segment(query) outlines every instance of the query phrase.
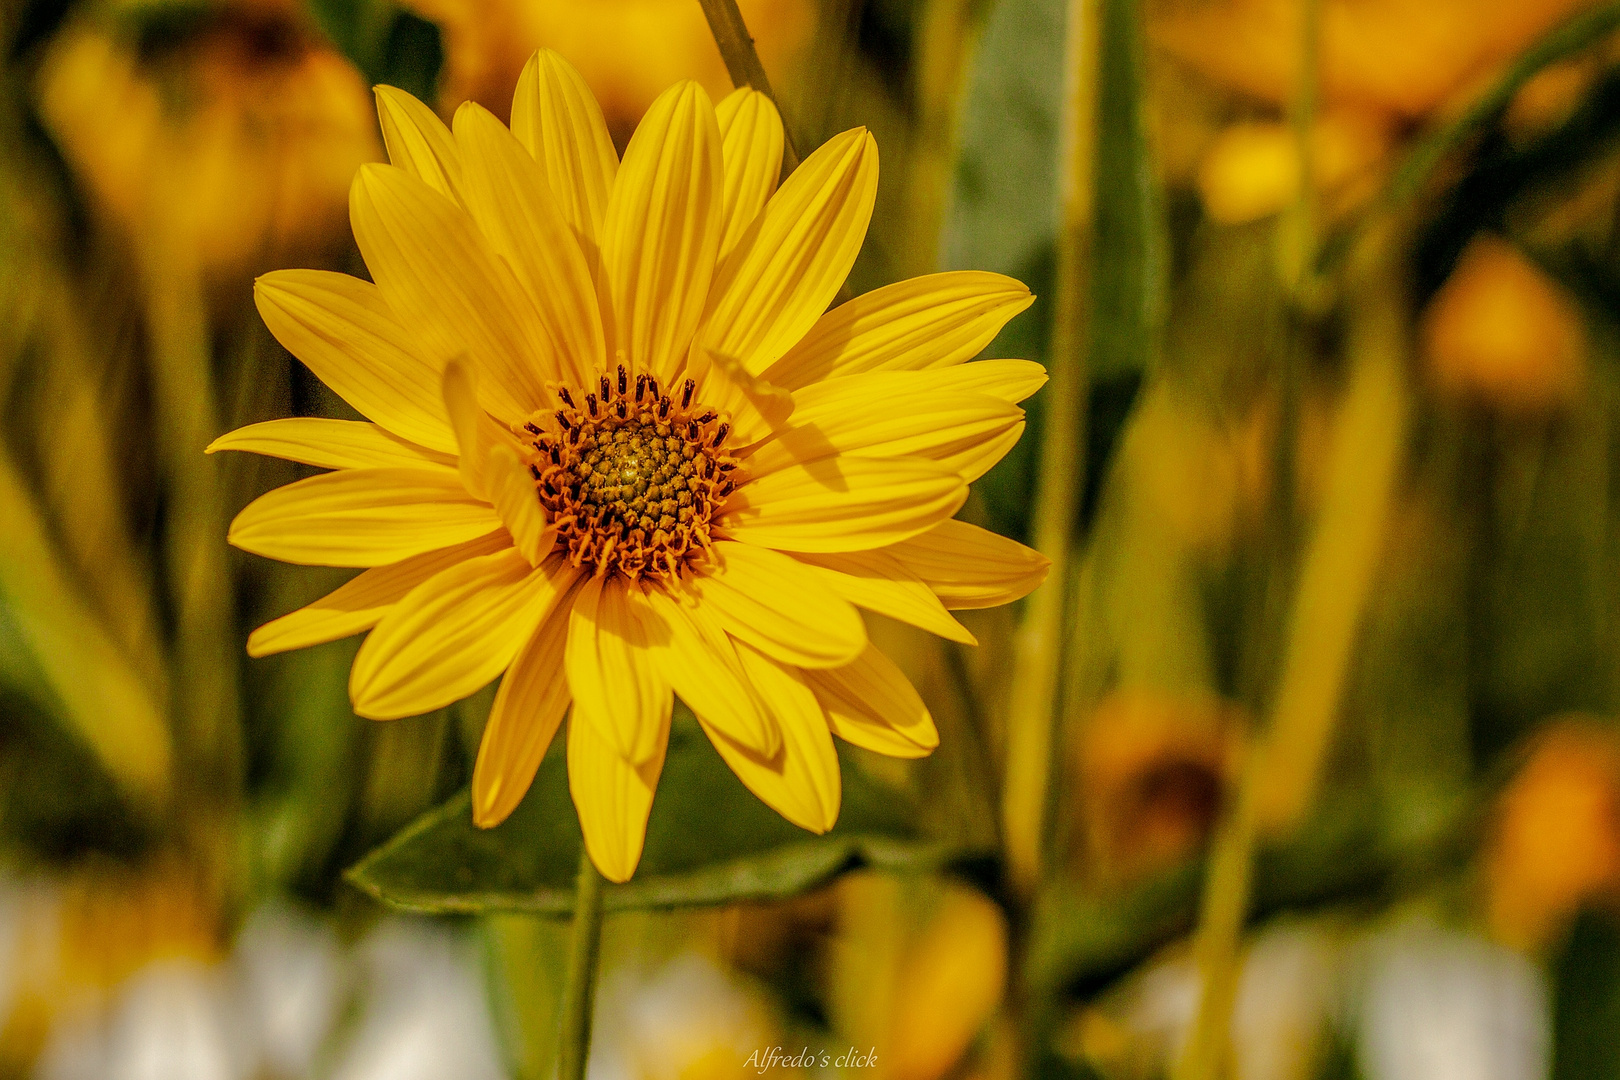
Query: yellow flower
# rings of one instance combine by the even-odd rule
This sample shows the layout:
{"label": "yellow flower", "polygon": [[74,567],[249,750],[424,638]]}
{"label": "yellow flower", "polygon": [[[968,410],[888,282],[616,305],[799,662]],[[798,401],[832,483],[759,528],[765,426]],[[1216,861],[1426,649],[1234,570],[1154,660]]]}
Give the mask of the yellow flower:
{"label": "yellow flower", "polygon": [[1465,248],[1450,276],[1424,312],[1420,328],[1430,381],[1447,396],[1483,402],[1508,412],[1531,413],[1554,410],[1578,399],[1588,379],[1587,340],[1577,302],[1552,278],[1506,241],[1482,234]]}
{"label": "yellow flower", "polygon": [[516,92],[511,131],[478,105],[463,105],[450,131],[408,94],[379,87],[379,112],[392,164],[362,167],[350,196],[354,235],[377,284],[315,270],[274,272],[257,282],[258,309],[279,340],[373,423],[289,418],[230,432],[211,447],[262,452],[336,470],[269,492],[242,511],[229,530],[235,546],[285,561],[368,568],[330,596],[256,630],[248,647],[257,656],[371,630],[353,665],[349,692],[359,715],[382,719],[418,714],[466,696],[504,672],[472,778],[475,821],[492,827],[518,804],[566,711],[569,781],[591,857],[610,880],[632,876],[666,747],[674,692],[692,709],[721,755],[756,794],[794,823],[820,833],[837,820],[841,785],[831,735],[884,754],[922,757],[938,743],[930,713],[894,664],[870,646],[856,604],[963,642],[973,640],[946,609],[991,606],[1023,596],[1045,576],[1045,560],[1022,546],[952,518],[972,481],[1009,450],[1024,428],[1018,402],[1045,381],[1039,364],[1001,359],[965,365],[1031,297],[1019,282],[989,273],[943,273],[882,288],[826,312],[859,250],[878,182],[875,142],[861,129],[830,139],[777,189],[783,130],[773,105],[758,93],[738,90],[715,107],[696,83],[677,84],[655,102],[618,161],[597,106],[577,73],[553,53],[532,59]]}
{"label": "yellow flower", "polygon": [[349,61],[315,40],[282,5],[241,3],[214,9],[198,27],[161,50],[144,50],[117,34],[86,24],[73,25],[54,40],[41,67],[40,91],[43,120],[100,211],[127,231],[161,241],[194,257],[205,271],[225,275],[276,264],[266,257],[323,254],[341,228],[344,191],[356,168],[380,154],[362,80]]}

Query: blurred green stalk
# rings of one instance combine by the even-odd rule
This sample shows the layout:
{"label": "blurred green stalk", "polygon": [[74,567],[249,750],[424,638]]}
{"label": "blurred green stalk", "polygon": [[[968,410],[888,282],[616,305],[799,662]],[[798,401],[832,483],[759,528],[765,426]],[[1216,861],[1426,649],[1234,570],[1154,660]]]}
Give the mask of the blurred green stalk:
{"label": "blurred green stalk", "polygon": [[559,1046],[559,1080],[584,1080],[590,1047],[602,922],[602,901],[603,879],[592,862],[588,851],[582,846],[566,980],[561,1005],[561,1034]]}
{"label": "blurred green stalk", "polygon": [[[749,86],[771,99],[781,111],[742,15],[735,0],[697,0],[702,8],[733,85],[737,87]],[[782,174],[784,178],[798,166],[800,159],[792,137],[792,129],[784,117],[784,140]]]}
{"label": "blurred green stalk", "polygon": [[1032,536],[1036,548],[1052,562],[1047,580],[1032,596],[1015,640],[1002,812],[1004,850],[1009,881],[1018,894],[1029,897],[1040,877],[1064,635],[1063,619],[1073,532],[1086,469],[1084,428],[1088,378],[1084,349],[1085,303],[1088,293],[1088,238],[1093,215],[1092,168],[1095,136],[1098,0],[1070,0],[1067,11],[1057,267],[1046,408],[1035,491]]}
{"label": "blurred green stalk", "polygon": [[181,829],[219,887],[227,890],[237,854],[233,818],[240,807],[243,761],[234,606],[227,555],[225,510],[217,463],[203,452],[218,430],[218,411],[202,273],[193,256],[154,222],[138,239],[151,350],[151,368],[159,459],[162,466],[167,512],[164,530],[167,578],[175,619],[173,710],[178,782],[184,786]]}

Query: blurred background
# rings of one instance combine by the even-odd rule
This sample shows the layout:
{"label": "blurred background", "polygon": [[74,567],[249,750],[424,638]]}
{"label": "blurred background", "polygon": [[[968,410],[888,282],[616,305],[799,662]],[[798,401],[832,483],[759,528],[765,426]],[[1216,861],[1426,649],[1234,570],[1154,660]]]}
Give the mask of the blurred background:
{"label": "blurred background", "polygon": [[[754,0],[740,3],[800,150],[856,124],[873,129],[882,154],[882,188],[853,291],[944,268],[994,269],[1024,279],[1041,298],[989,351],[1075,367],[1068,429],[1046,431],[1052,387],[1036,397],[1023,443],[977,486],[964,515],[1021,540],[1036,534],[1042,465],[1077,489],[1052,737],[1024,754],[1008,702],[1021,610],[962,613],[982,644],[970,650],[873,619],[871,632],[917,682],[943,733],[934,757],[910,764],[849,752],[846,780],[903,796],[916,829],[948,855],[904,872],[863,869],[782,899],[608,917],[592,1078],[758,1076],[758,1051],[811,1052],[812,1072],[901,1079],[1179,1076],[1208,1016],[1222,1033],[1216,1074],[1251,1080],[1600,1080],[1620,1073],[1620,6],[1569,0],[1094,0],[1069,51],[1061,0]],[[347,225],[347,188],[358,165],[383,156],[369,88],[386,81],[450,112],[469,98],[506,117],[520,68],[537,47],[559,50],[590,82],[621,148],[646,105],[673,80],[696,77],[718,99],[730,85],[696,0],[0,0],[0,1076],[69,1080],[542,1080],[551,1076],[568,922],[513,910],[430,918],[393,912],[344,879],[344,870],[465,784],[493,690],[440,713],[381,725],[353,717],[345,693],[353,640],[249,662],[246,631],[332,589],[342,575],[241,556],[223,543],[230,516],[303,466],[200,450],[222,431],[275,416],[353,414],[275,344],[252,309],[252,277],[290,265],[364,273]],[[1030,792],[1039,811],[1033,836],[1002,809]],[[1053,355],[1054,297],[1079,312]]]}

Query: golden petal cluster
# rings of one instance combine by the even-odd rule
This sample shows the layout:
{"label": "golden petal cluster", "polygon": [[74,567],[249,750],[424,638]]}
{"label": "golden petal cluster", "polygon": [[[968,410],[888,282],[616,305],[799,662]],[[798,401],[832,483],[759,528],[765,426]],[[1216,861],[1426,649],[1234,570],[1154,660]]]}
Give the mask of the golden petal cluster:
{"label": "golden petal cluster", "polygon": [[[307,269],[273,272],[257,281],[257,307],[276,338],[370,422],[285,418],[227,433],[210,448],[256,451],[332,470],[269,492],[241,511],[228,536],[241,549],[290,562],[364,568],[333,594],[257,629],[248,650],[258,656],[369,631],[352,667],[350,692],[357,713],[380,720],[423,713],[469,695],[504,673],[473,772],[474,820],[493,827],[518,805],[566,715],[569,782],[591,857],[608,879],[626,881],[636,869],[678,693],[744,784],[793,823],[823,833],[838,818],[841,785],[832,736],[886,755],[922,757],[939,741],[929,710],[895,665],[869,643],[860,608],[964,642],[973,639],[949,611],[1008,603],[1042,581],[1047,561],[1020,545],[953,518],[974,481],[1014,444],[1025,424],[1018,402],[1043,385],[1044,370],[1024,360],[969,361],[1033,298],[1020,282],[991,273],[947,272],[883,287],[828,310],[860,249],[876,197],[877,146],[864,129],[833,137],[778,186],[783,138],[775,106],[749,89],[714,104],[697,83],[676,84],[655,101],[619,159],[585,81],[555,53],[539,52],[523,72],[508,128],[478,104],[463,105],[449,127],[408,94],[381,86],[378,107],[391,164],[360,168],[351,192],[351,225],[374,282]],[[660,557],[625,561],[623,544]]]}

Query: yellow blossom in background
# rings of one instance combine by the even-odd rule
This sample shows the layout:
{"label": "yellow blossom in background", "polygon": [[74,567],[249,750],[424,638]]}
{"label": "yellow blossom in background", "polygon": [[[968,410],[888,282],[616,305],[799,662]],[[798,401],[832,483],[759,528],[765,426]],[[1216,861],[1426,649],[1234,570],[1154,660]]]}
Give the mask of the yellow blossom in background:
{"label": "yellow blossom in background", "polygon": [[[1422,117],[1477,86],[1539,36],[1594,0],[1370,0],[1325,0],[1321,5],[1320,74],[1323,103],[1407,118]],[[1166,53],[1217,82],[1262,101],[1282,105],[1294,99],[1301,56],[1300,5],[1294,0],[1160,0],[1149,20],[1150,37]]]}
{"label": "yellow blossom in background", "polygon": [[348,184],[358,166],[381,156],[363,82],[351,64],[308,32],[289,8],[261,4],[226,7],[211,14],[203,28],[145,54],[113,32],[85,25],[71,30],[55,40],[41,72],[40,103],[52,135],[100,209],[130,233],[160,237],[175,252],[185,252],[205,270],[227,273],[247,270],[292,253],[311,254],[339,242]]}
{"label": "yellow blossom in background", "polygon": [[1441,392],[1515,411],[1548,409],[1575,400],[1587,382],[1587,347],[1582,318],[1573,298],[1507,241],[1483,236],[1469,243],[1446,282],[1422,316],[1422,338],[1429,376]]}
{"label": "yellow blossom in background", "polygon": [[1215,699],[1127,690],[1114,693],[1099,703],[1074,740],[1081,824],[1091,865],[1107,880],[1128,880],[1175,863],[1196,851],[1213,825],[1228,784],[1235,779],[1245,724],[1239,707]]}
{"label": "yellow blossom in background", "polygon": [[1555,723],[1536,742],[1525,764],[1500,796],[1493,832],[1486,849],[1487,918],[1492,932],[1507,945],[1534,950],[1553,944],[1583,903],[1620,887],[1620,744],[1611,732],[1593,721],[1568,717]]}
{"label": "yellow blossom in background", "polygon": [[[1324,0],[1320,15],[1320,94],[1323,111],[1313,136],[1317,186],[1330,215],[1360,206],[1376,187],[1397,134],[1431,113],[1460,107],[1527,45],[1592,0],[1501,0],[1481,6],[1476,0]],[[1195,179],[1207,211],[1217,221],[1231,225],[1269,216],[1293,201],[1301,172],[1294,135],[1280,114],[1297,95],[1301,50],[1300,5],[1294,0],[1161,0],[1149,18],[1150,37],[1165,56],[1223,87],[1276,109],[1276,120],[1241,119],[1210,140]],[[1550,70],[1527,87],[1508,118],[1514,131],[1538,131],[1569,110],[1571,98],[1583,91],[1585,70]]]}
{"label": "yellow blossom in background", "polygon": [[[534,50],[543,46],[559,53],[579,71],[597,99],[610,129],[621,144],[651,103],[666,87],[681,79],[694,78],[716,99],[731,86],[699,5],[692,0],[569,0],[565,3],[537,3],[509,0],[476,3],[465,0],[407,0],[407,5],[440,26],[446,39],[446,69],[441,80],[441,100],[453,105],[471,99],[504,118],[521,71]],[[814,0],[740,0],[739,5],[767,70],[775,77],[787,68],[815,30]]]}
{"label": "yellow blossom in background", "polygon": [[1025,424],[1017,403],[1045,382],[1041,366],[1022,360],[969,361],[1032,297],[1020,283],[993,273],[952,272],[896,283],[827,311],[862,244],[878,182],[876,143],[860,128],[830,139],[776,190],[784,135],[774,106],[756,91],[735,91],[715,109],[699,85],[681,82],[658,98],[619,161],[597,106],[576,70],[544,50],[524,69],[509,129],[471,102],[457,111],[453,132],[410,95],[380,87],[378,108],[392,164],[362,167],[350,197],[354,235],[376,283],[318,271],[278,271],[258,281],[258,309],[277,338],[373,423],[293,418],[251,426],[218,439],[212,448],[257,451],[335,470],[268,493],[243,510],[229,530],[235,546],[288,562],[368,568],[334,594],[254,631],[248,649],[258,656],[371,630],[351,668],[350,695],[357,713],[380,720],[424,713],[469,695],[504,672],[472,777],[475,821],[492,827],[520,801],[566,711],[569,782],[592,859],[612,881],[633,875],[667,744],[674,692],[692,709],[722,757],[758,796],[800,827],[823,833],[838,817],[841,781],[831,735],[893,757],[925,756],[938,742],[930,713],[896,666],[869,644],[856,604],[964,643],[973,638],[946,610],[1008,603],[1043,580],[1046,560],[1022,546],[952,518],[975,480],[1014,445]]}
{"label": "yellow blossom in background", "polygon": [[[1275,214],[1295,200],[1300,184],[1301,167],[1295,134],[1289,125],[1280,121],[1245,121],[1228,126],[1212,142],[1198,170],[1197,185],[1209,217],[1224,224],[1240,224]],[[1364,114],[1338,113],[1322,117],[1312,134],[1317,189],[1330,198],[1335,206],[1354,205],[1369,195],[1379,174],[1377,165],[1385,156],[1391,141],[1387,132]]]}
{"label": "yellow blossom in background", "polygon": [[887,1037],[878,1055],[881,1074],[898,1080],[938,1080],[952,1073],[1002,1001],[1007,971],[1007,924],[1000,907],[980,893],[961,886],[946,891],[934,916],[908,950],[897,973],[896,993]]}

